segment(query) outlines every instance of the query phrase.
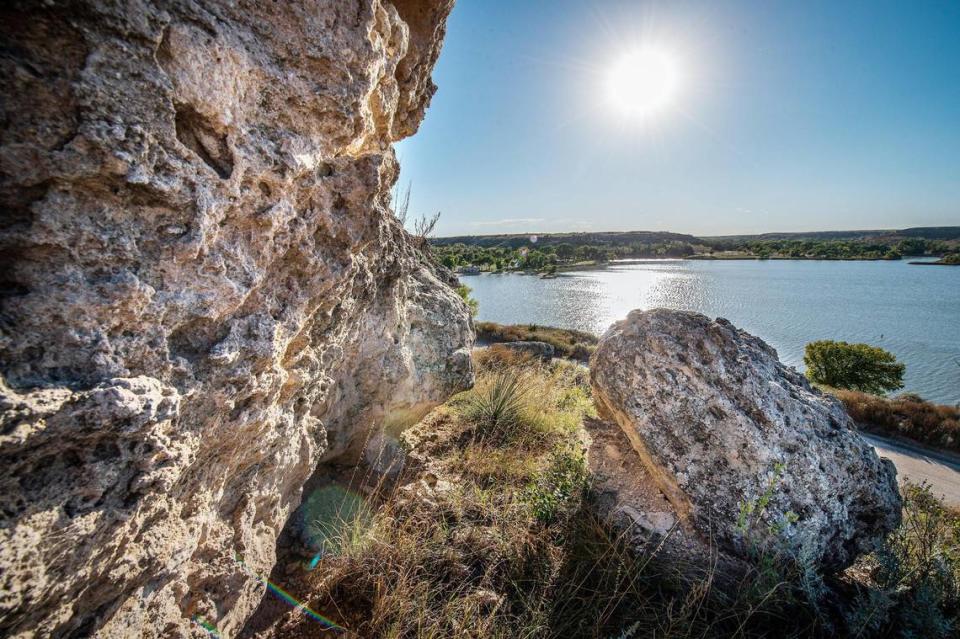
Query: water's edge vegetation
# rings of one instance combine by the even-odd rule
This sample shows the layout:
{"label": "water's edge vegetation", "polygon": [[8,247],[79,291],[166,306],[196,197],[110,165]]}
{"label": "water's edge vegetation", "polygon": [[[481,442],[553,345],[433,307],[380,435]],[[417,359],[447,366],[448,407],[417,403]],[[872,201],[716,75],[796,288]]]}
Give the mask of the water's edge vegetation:
{"label": "water's edge vegetation", "polygon": [[436,238],[430,241],[435,258],[448,268],[469,272],[530,271],[546,273],[601,264],[622,259],[673,258],[700,259],[897,260],[907,257],[939,257],[939,261],[918,263],[960,264],[960,226],[894,231],[829,232],[805,234],[771,234],[758,236],[699,237],[667,232],[575,233],[475,236]]}

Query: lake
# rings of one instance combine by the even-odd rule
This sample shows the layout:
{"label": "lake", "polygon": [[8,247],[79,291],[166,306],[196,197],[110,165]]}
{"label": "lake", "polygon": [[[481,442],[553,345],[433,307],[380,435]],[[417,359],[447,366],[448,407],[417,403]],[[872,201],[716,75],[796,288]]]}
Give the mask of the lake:
{"label": "lake", "polygon": [[611,323],[623,318],[631,309],[663,307],[696,311],[712,317],[725,317],[744,330],[763,338],[777,350],[782,361],[801,369],[804,345],[819,338],[869,343],[892,351],[907,367],[904,389],[941,403],[960,403],[960,267],[907,265],[907,261],[833,261],[739,260],[735,261],[651,260],[616,263],[602,269],[564,273],[553,279],[513,273],[460,276],[461,281],[471,287],[480,307],[478,319],[503,323],[536,324],[578,329],[602,334]]}

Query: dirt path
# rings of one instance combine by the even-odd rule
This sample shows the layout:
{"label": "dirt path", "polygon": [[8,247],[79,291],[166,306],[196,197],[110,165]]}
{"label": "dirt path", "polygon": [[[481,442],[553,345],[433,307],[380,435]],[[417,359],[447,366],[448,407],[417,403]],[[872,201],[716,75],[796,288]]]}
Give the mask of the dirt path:
{"label": "dirt path", "polygon": [[925,481],[930,484],[935,494],[942,495],[947,504],[954,507],[960,507],[960,457],[947,453],[939,452],[902,442],[860,432],[862,436],[874,447],[881,456],[891,459],[897,468],[899,478],[908,478],[916,482]]}

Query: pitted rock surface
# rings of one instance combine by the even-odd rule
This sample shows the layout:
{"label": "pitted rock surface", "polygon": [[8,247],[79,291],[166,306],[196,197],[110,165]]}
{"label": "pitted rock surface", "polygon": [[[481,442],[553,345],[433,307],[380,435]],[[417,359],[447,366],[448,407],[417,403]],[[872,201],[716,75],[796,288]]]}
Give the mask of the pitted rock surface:
{"label": "pitted rock surface", "polygon": [[660,309],[632,312],[603,336],[591,361],[591,382],[599,412],[620,424],[655,482],[682,518],[703,535],[719,541],[724,549],[742,557],[751,546],[783,550],[828,570],[842,569],[898,525],[901,505],[893,463],[879,456],[857,433],[839,401],[815,390],[799,372],[780,363],[773,348],[722,319],[715,321],[696,313]]}
{"label": "pitted rock surface", "polygon": [[202,618],[226,638],[235,635],[264,592],[253,574],[268,575],[274,562],[276,537],[300,499],[301,488],[319,462],[349,453],[359,457],[365,442],[399,430],[473,380],[469,352],[473,336],[468,310],[450,285],[449,276],[427,263],[389,211],[389,192],[398,171],[391,143],[415,132],[435,88],[430,79],[453,0],[134,1],[79,0],[70,2],[8,2],[0,10],[0,108],[4,125],[0,142],[0,304],[0,635],[9,636],[195,637]]}

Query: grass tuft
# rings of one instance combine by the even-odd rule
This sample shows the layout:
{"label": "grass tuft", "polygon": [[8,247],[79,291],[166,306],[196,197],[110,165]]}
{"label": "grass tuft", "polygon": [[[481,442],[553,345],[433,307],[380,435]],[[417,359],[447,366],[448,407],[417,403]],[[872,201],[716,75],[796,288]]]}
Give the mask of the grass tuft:
{"label": "grass tuft", "polygon": [[464,416],[471,421],[483,439],[490,437],[507,438],[523,423],[525,416],[525,396],[528,390],[519,374],[511,370],[504,370],[495,374],[492,379],[482,379],[473,392],[464,412]]}

